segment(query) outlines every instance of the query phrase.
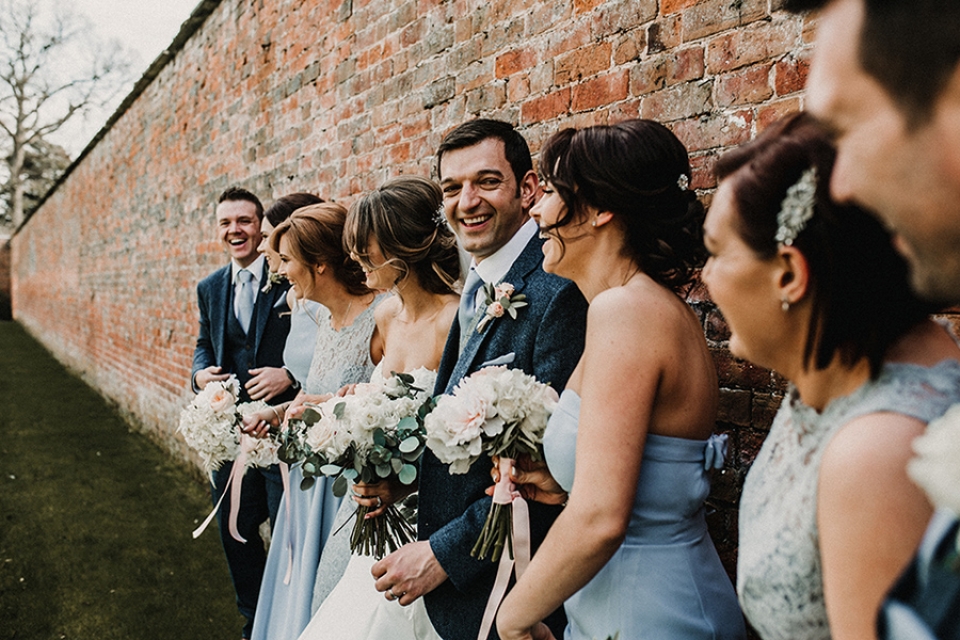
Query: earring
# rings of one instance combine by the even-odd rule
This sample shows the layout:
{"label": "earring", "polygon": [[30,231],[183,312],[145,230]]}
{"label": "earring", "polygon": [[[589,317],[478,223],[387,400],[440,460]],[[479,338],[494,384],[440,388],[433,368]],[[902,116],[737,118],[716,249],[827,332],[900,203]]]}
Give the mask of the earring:
{"label": "earring", "polygon": [[785,298],[784,297],[781,301],[781,308],[783,312],[785,312],[789,311],[790,306],[790,302]]}
{"label": "earring", "polygon": [[596,227],[596,223],[597,224],[595,220],[593,221],[592,222],[592,226],[595,227]]}

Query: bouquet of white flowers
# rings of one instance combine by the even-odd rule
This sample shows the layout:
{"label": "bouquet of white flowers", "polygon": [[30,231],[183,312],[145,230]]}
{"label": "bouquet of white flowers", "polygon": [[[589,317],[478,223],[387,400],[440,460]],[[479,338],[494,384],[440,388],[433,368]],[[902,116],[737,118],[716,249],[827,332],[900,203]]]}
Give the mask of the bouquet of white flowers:
{"label": "bouquet of white flowers", "polygon": [[[424,449],[424,417],[432,407],[431,391],[437,374],[423,367],[410,373],[395,373],[380,382],[357,384],[352,395],[333,398],[319,405],[309,404],[301,417],[290,421],[281,445],[281,456],[285,461],[302,460],[303,481],[300,488],[310,488],[318,475],[333,477],[333,493],[339,497],[346,494],[350,481],[373,483],[393,477],[404,486],[414,484],[418,475],[418,461]],[[415,538],[413,527],[392,504],[381,517],[370,519],[364,517],[374,508],[359,506],[351,539],[351,551],[380,558]]]}
{"label": "bouquet of white flowers", "polygon": [[[542,440],[547,421],[559,398],[553,388],[520,370],[501,367],[487,367],[476,372],[459,383],[452,394],[438,397],[435,409],[425,418],[427,445],[440,461],[450,465],[450,474],[464,474],[483,454],[502,458],[505,470],[511,461],[524,454],[535,460],[542,459]],[[506,473],[502,473],[494,497],[494,501],[479,538],[471,553],[475,557],[483,559],[489,555],[493,561],[499,560],[505,545],[513,556],[511,541],[513,521],[511,506],[514,492]]]}
{"label": "bouquet of white flowers", "polygon": [[[257,439],[241,432],[242,417],[269,407],[265,402],[259,401],[237,404],[240,388],[238,380],[231,375],[227,380],[210,382],[204,388],[182,412],[178,429],[189,446],[197,451],[207,472],[218,469],[224,461],[237,460],[222,495],[211,513],[193,533],[195,539],[208,527],[232,484],[234,497],[230,504],[238,505],[242,475],[249,466],[267,467],[278,462],[278,443],[271,439]],[[237,514],[234,507],[230,512],[229,523],[230,534],[237,540],[245,542],[237,529]]]}
{"label": "bouquet of white flowers", "polygon": [[246,436],[239,430],[243,416],[265,409],[268,405],[261,401],[237,404],[240,387],[237,379],[232,376],[227,380],[210,382],[205,387],[182,412],[178,429],[182,433],[187,444],[200,455],[205,471],[209,472],[220,467],[224,461],[235,460],[243,447],[247,465],[266,466],[277,463],[277,444],[267,439],[262,440]]}

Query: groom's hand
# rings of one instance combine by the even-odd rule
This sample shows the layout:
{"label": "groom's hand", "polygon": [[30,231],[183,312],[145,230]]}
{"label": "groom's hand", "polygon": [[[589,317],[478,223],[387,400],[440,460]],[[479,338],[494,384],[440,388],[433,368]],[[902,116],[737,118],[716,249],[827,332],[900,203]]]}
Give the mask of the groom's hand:
{"label": "groom's hand", "polygon": [[245,386],[252,400],[262,400],[267,401],[287,390],[292,384],[284,368],[270,367],[263,367],[248,370],[251,376]]}
{"label": "groom's hand", "polygon": [[211,366],[198,370],[194,375],[194,379],[195,385],[199,390],[203,390],[207,384],[213,381],[226,381],[231,376],[228,374],[222,373],[222,368],[218,366]]}
{"label": "groom's hand", "polygon": [[387,600],[398,600],[400,605],[407,606],[423,595],[435,589],[447,579],[447,575],[433,553],[428,541],[420,541],[408,544],[374,564],[371,572],[376,581],[375,586],[377,590],[384,593]]}

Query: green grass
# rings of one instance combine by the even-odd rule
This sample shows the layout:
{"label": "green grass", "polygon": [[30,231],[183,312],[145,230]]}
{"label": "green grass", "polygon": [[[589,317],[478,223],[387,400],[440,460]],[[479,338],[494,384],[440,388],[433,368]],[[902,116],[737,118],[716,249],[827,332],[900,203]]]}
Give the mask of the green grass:
{"label": "green grass", "polygon": [[143,640],[173,636],[179,639],[239,638],[241,624],[215,524],[195,541],[190,532],[211,507],[208,489],[185,468],[141,434],[131,432],[128,424],[98,394],[67,372],[16,323],[0,322],[0,640],[56,639]]}

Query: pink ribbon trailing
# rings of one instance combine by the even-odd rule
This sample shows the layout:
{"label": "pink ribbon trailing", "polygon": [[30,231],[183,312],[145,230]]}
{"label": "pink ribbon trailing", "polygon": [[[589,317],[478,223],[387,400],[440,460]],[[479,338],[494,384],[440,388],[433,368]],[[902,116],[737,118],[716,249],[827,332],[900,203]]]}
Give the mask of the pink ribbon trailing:
{"label": "pink ribbon trailing", "polygon": [[194,540],[201,535],[216,515],[226,495],[230,492],[230,510],[228,516],[228,525],[231,536],[239,542],[246,544],[246,540],[240,535],[237,524],[243,477],[249,452],[255,447],[256,441],[250,436],[242,433],[240,443],[240,452],[235,460],[223,492],[213,509],[200,526],[191,533]]}
{"label": "pink ribbon trailing", "polygon": [[493,498],[493,504],[511,505],[512,519],[512,559],[510,553],[501,553],[496,579],[485,609],[479,633],[478,640],[487,640],[495,619],[496,614],[508,588],[511,573],[515,572],[518,581],[529,565],[531,556],[531,542],[528,505],[510,478],[510,473],[514,460],[502,457],[499,462],[499,480],[495,486]]}

